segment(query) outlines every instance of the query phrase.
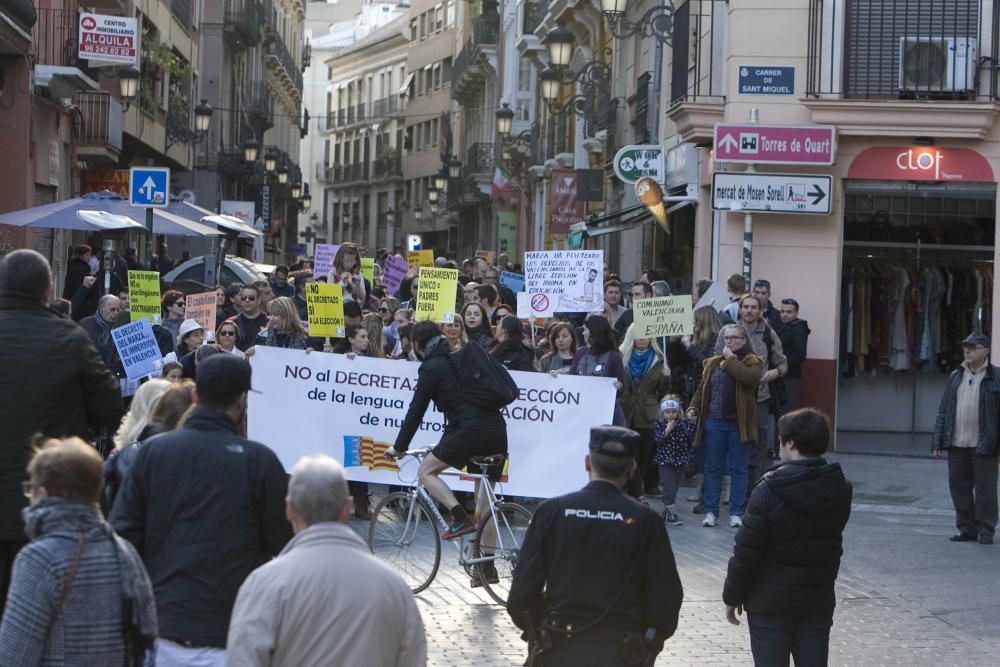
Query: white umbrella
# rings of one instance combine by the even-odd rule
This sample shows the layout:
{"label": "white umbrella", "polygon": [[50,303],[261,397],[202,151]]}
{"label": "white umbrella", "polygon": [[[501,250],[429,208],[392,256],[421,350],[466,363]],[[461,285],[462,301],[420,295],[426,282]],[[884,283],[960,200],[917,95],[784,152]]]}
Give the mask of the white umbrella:
{"label": "white umbrella", "polygon": [[262,237],[263,233],[248,225],[238,218],[232,216],[221,214],[214,214],[202,217],[200,222],[210,225],[215,225],[222,228],[233,231],[238,232],[240,238],[251,238]]}
{"label": "white umbrella", "polygon": [[[64,228],[91,231],[102,231],[135,229],[144,230],[144,225],[127,216],[114,214],[102,211],[79,210],[76,215],[77,220],[82,224]],[[36,226],[30,224],[26,226]]]}

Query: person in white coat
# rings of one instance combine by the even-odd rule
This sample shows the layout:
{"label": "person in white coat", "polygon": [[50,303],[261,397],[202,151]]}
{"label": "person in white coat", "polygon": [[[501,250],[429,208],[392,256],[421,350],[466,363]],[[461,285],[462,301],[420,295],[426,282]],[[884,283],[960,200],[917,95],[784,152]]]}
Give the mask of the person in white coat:
{"label": "person in white coat", "polygon": [[365,665],[371,667],[426,665],[426,641],[424,628],[410,589],[396,572],[371,555],[365,543],[345,523],[352,509],[343,469],[337,461],[325,455],[303,457],[292,470],[286,501],[286,514],[296,534],[277,557],[251,573],[240,588],[231,619],[227,643],[226,667]]}

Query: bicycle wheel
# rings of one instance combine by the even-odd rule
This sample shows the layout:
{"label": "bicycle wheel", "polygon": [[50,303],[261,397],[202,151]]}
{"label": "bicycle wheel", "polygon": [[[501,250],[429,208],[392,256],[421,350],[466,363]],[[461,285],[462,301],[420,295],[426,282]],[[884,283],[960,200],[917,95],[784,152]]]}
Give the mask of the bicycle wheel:
{"label": "bicycle wheel", "polygon": [[[505,606],[511,585],[513,573],[532,514],[521,505],[503,502],[496,505],[495,514],[498,526],[494,526],[494,514],[487,514],[480,523],[476,533],[474,553],[479,557],[491,555],[496,556],[493,561],[484,562],[477,565],[478,575],[487,593],[499,604]],[[495,568],[499,580],[492,584],[487,574],[491,563]]]}
{"label": "bicycle wheel", "polygon": [[372,515],[369,526],[368,545],[374,555],[385,562],[401,575],[414,593],[418,593],[426,588],[434,578],[439,567],[441,552],[440,537],[431,514],[418,498],[406,492],[395,492],[387,495],[378,503]]}

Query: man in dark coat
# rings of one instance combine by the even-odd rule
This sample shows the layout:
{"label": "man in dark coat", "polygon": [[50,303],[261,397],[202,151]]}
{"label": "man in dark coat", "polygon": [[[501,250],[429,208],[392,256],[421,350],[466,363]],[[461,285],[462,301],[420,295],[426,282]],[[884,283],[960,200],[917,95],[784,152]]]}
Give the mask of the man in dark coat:
{"label": "man in dark coat", "polygon": [[111,329],[115,326],[121,307],[120,300],[115,295],[107,294],[98,301],[98,308],[95,314],[82,319],[79,324],[87,332],[104,362],[107,364],[114,346],[111,335]]}
{"label": "man in dark coat", "polygon": [[283,511],[288,479],[275,453],[264,445],[238,436],[245,411],[247,394],[251,389],[251,371],[248,362],[230,354],[215,354],[199,364],[195,392],[195,406],[181,429],[150,438],[142,445],[116,498],[109,519],[116,531],[134,545],[145,563],[154,588],[160,633],[156,652],[171,664],[187,664],[193,650],[208,654],[221,665],[230,617],[239,587],[250,572],[279,553],[293,533]]}
{"label": "man in dark coat", "polygon": [[799,304],[795,299],[787,298],[781,301],[780,309],[781,325],[777,330],[788,365],[788,372],[784,380],[787,400],[783,411],[789,412],[797,408],[797,398],[802,376],[802,367],[807,355],[808,338],[811,333],[807,321],[799,318]]}
{"label": "man in dark coat", "polygon": [[26,466],[31,454],[33,435],[40,433],[47,437],[79,436],[87,439],[89,427],[116,426],[124,409],[119,382],[103,362],[86,332],[75,323],[61,318],[47,307],[53,292],[51,269],[45,258],[34,250],[16,250],[0,260],[0,367],[8,381],[0,395],[0,610],[5,602],[11,567],[16,553],[27,542],[20,512],[27,503],[20,484],[27,479]]}
{"label": "man in dark coat", "polygon": [[84,278],[91,275],[91,267],[89,261],[92,255],[92,248],[87,245],[81,245],[74,248],[74,255],[67,264],[66,273],[62,295],[64,299],[71,300],[75,294],[77,290],[83,283]]}
{"label": "man in dark coat", "polygon": [[828,464],[822,457],[829,445],[829,421],[823,413],[809,407],[782,416],[778,424],[781,462],[766,473],[753,490],[736,536],[723,593],[728,622],[738,626],[737,614],[747,610],[753,659],[757,665],[788,665],[790,653],[798,665],[827,665],[829,636],[836,601],[834,589],[842,553],[842,535],[851,511],[852,489],[838,463]]}

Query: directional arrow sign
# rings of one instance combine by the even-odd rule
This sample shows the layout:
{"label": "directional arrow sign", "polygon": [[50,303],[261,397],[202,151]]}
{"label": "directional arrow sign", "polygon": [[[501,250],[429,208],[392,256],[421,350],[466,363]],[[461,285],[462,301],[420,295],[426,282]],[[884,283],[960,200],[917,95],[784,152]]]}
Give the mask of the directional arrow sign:
{"label": "directional arrow sign", "polygon": [[135,167],[130,170],[130,205],[140,207],[166,207],[169,203],[169,194],[170,172],[169,168],[151,167]]}
{"label": "directional arrow sign", "polygon": [[832,177],[827,175],[740,173],[723,172],[713,174],[712,197],[714,209],[727,211],[785,213],[819,215],[829,215],[831,211]]}
{"label": "directional arrow sign", "polygon": [[801,126],[774,126],[750,124],[717,123],[715,127],[713,159],[717,162],[757,163],[764,164],[833,165],[836,154],[836,128],[832,126],[813,125]]}

